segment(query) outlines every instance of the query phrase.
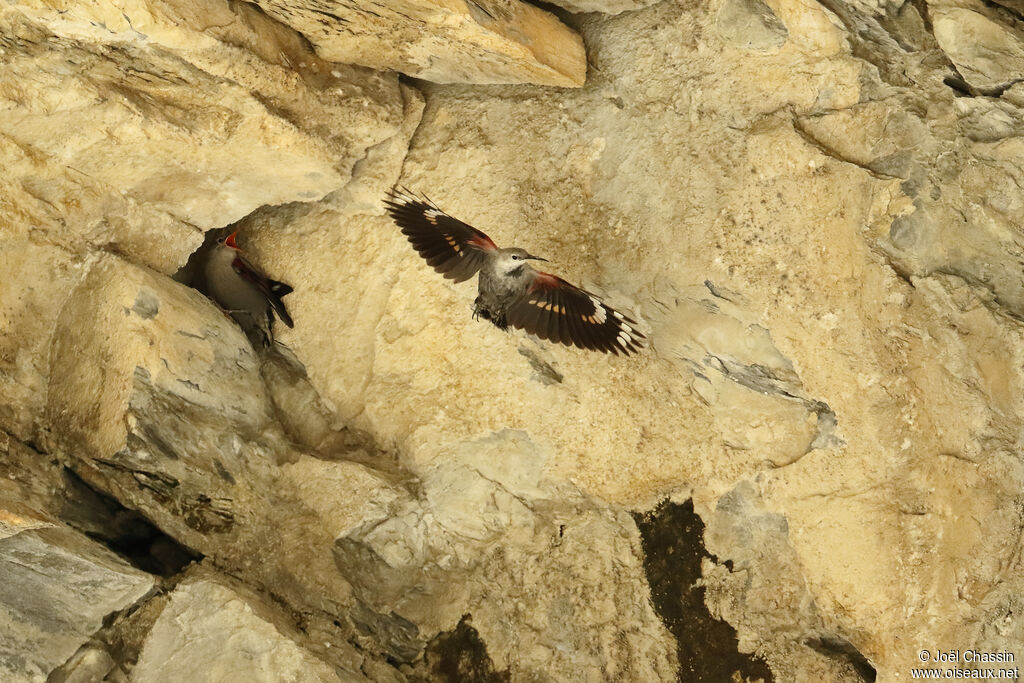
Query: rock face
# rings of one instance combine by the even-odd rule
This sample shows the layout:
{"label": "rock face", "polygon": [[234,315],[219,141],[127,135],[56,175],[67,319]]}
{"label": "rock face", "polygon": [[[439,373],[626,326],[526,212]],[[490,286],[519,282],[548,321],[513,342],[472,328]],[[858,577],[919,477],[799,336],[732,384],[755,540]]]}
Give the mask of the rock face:
{"label": "rock face", "polygon": [[133,674],[134,680],[161,681],[242,679],[256,681],[302,680],[324,682],[368,680],[361,676],[348,675],[343,679],[326,663],[314,657],[276,627],[274,623],[286,623],[285,618],[264,607],[258,599],[248,599],[223,581],[215,579],[192,578],[178,585],[152,628]]}
{"label": "rock face", "polygon": [[987,91],[998,96],[1005,89],[1024,78],[1024,43],[1019,32],[998,21],[999,14],[980,3],[968,3],[964,6],[952,4],[937,3],[932,12],[935,38],[941,48],[969,84],[982,91]]}
{"label": "rock face", "polygon": [[[35,181],[22,189],[55,218],[78,218],[75,231],[98,247],[109,241],[134,254],[143,244],[123,243],[146,220],[156,222],[149,228],[168,241],[180,235],[167,230],[218,227],[242,217],[262,204],[319,198],[343,183],[366,148],[393,133],[401,105],[395,79],[356,68],[331,66],[311,53],[298,35],[270,21],[244,3],[137,3],[123,9],[114,5],[38,1],[5,6],[2,16],[6,45],[3,136],[14,153],[20,150],[21,174]],[[88,226],[119,210],[141,214],[114,226],[95,226],[91,235]],[[123,205],[93,206],[109,192]],[[179,246],[186,254],[198,245],[193,237]],[[47,179],[46,160],[61,174]],[[333,121],[333,131],[324,135],[323,120]],[[102,195],[90,202],[81,201],[81,195]],[[152,256],[148,263],[167,267]],[[184,252],[169,255],[171,263]]]}
{"label": "rock face", "polygon": [[534,83],[569,87],[582,85],[586,75],[586,58],[581,38],[551,14],[520,0],[412,0],[380,3],[258,0],[258,4],[270,15],[307,36],[323,59],[393,70],[438,82],[503,83]]}
{"label": "rock face", "polygon": [[[352,462],[321,463],[292,445],[274,415],[274,405],[263,384],[258,359],[240,330],[197,292],[147,270],[110,258],[99,261],[66,303],[53,338],[48,410],[63,448],[72,456],[71,466],[94,487],[110,492],[222,568],[244,575],[257,586],[272,586],[293,604],[333,615],[343,613],[351,589],[334,566],[330,549],[337,533],[380,513],[396,495],[386,481]],[[305,480],[366,488],[376,504],[364,497],[359,505],[329,504],[328,491],[309,490]],[[250,553],[273,528],[277,552],[256,562]]]}
{"label": "rock face", "polygon": [[[84,536],[25,507],[7,488],[0,490],[0,569],[4,578],[0,586],[0,674],[5,682],[46,682],[48,674],[66,661],[99,630],[107,616],[130,607],[153,587],[153,577],[133,568],[108,550]],[[111,662],[102,676],[114,666]]]}
{"label": "rock face", "polygon": [[[1021,279],[1023,37],[1015,3],[726,0],[704,3],[565,5],[576,17],[515,3],[105,2],[33,1],[0,8],[0,151],[6,164],[0,190],[0,558],[19,582],[0,589],[0,667],[24,680],[160,680],[171,671],[243,671],[272,680],[689,680],[693,677],[841,681],[909,679],[923,649],[1024,653],[1021,564],[1024,407],[1024,286]],[[381,198],[397,181],[508,246],[517,244],[551,260],[551,270],[596,292],[637,319],[651,344],[637,357],[610,357],[554,345],[472,320],[473,285],[447,282],[425,265],[382,211]],[[188,286],[193,251],[228,227],[257,266],[296,289],[287,299],[296,327],[276,331],[281,346],[254,350],[228,316]]]}
{"label": "rock face", "polygon": [[4,5],[0,10],[3,58],[0,68],[0,140],[6,171],[0,182],[0,222],[3,226],[0,262],[10,281],[34,284],[0,287],[0,411],[22,439],[31,439],[28,417],[45,400],[46,366],[42,360],[61,303],[87,269],[82,266],[98,252],[110,252],[165,273],[173,273],[202,242],[202,231],[232,222],[264,204],[317,199],[345,182],[366,150],[393,136],[403,117],[403,102],[396,76],[322,61],[300,35],[270,20],[246,3],[68,3],[39,1]]}
{"label": "rock face", "polygon": [[[326,623],[348,613],[354,629],[368,629],[380,638],[389,657],[412,662],[423,645],[420,629],[433,633],[452,627],[470,610],[499,667],[522,671],[637,671],[655,679],[672,675],[671,662],[649,651],[662,640],[662,630],[644,595],[635,537],[628,537],[629,520],[573,491],[554,487],[542,477],[543,457],[526,437],[506,432],[442,455],[419,476],[417,498],[362,465],[317,459],[347,457],[344,451],[303,452],[292,447],[276,422],[255,355],[234,325],[192,290],[111,258],[98,264],[67,301],[54,337],[48,411],[62,447],[75,455],[71,466],[96,487],[112,492],[219,566],[273,591]],[[527,596],[554,582],[569,580],[580,599],[556,592],[524,613],[514,596],[492,603],[479,588],[485,576]],[[278,551],[255,563],[249,553],[270,535]],[[164,659],[145,650],[138,666]],[[202,636],[179,638],[218,640],[201,625]],[[155,629],[149,639],[178,639]],[[282,669],[293,666],[291,655],[283,655]],[[523,636],[537,630],[536,643]],[[348,502],[335,499],[346,490]]]}

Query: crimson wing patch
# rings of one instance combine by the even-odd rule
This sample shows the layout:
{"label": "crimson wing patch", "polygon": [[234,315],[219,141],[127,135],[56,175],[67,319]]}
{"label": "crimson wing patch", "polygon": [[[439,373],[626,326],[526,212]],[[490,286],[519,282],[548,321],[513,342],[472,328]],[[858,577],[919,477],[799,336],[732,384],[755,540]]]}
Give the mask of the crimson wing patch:
{"label": "crimson wing patch", "polygon": [[594,295],[554,275],[538,272],[532,285],[525,294],[512,303],[507,312],[507,323],[549,341],[605,352],[631,354],[643,347],[645,337],[637,330],[635,321],[609,307]]}
{"label": "crimson wing patch", "polygon": [[233,270],[241,277],[256,286],[270,302],[281,321],[290,328],[294,328],[294,323],[286,309],[282,297],[293,291],[292,287],[286,284],[266,277],[259,272],[240,255],[236,255],[232,263]]}
{"label": "crimson wing patch", "polygon": [[480,270],[486,260],[486,253],[497,248],[493,241],[484,233],[446,214],[425,197],[418,197],[404,189],[393,188],[385,202],[386,210],[419,254],[432,267],[447,278],[459,282],[469,279]]}

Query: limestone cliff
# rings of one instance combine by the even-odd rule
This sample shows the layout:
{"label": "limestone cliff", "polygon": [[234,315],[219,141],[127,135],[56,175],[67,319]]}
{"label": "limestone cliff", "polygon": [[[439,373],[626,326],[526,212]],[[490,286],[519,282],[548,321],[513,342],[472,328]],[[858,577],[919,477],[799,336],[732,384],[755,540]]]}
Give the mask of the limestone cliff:
{"label": "limestone cliff", "polygon": [[[1010,652],[1024,659],[1022,552],[1024,463],[1024,30],[1019,3],[974,1],[574,0],[538,7],[523,1],[22,0],[0,6],[0,269],[0,565],[0,677],[5,681],[311,680],[432,681],[909,680],[923,650]],[[521,245],[638,319],[650,346],[633,358],[582,352],[472,320],[473,284],[451,284],[426,267],[382,210],[385,191],[400,182],[506,245]],[[255,349],[227,315],[189,286],[193,253],[229,225],[254,263],[295,289],[287,300],[295,324],[272,350]]]}

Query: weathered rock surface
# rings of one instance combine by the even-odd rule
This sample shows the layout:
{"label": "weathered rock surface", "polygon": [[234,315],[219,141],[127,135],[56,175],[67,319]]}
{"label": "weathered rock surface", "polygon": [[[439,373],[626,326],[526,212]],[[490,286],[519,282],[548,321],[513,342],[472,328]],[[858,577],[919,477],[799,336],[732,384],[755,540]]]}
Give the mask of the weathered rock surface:
{"label": "weathered rock surface", "polygon": [[[48,408],[56,449],[69,455],[71,467],[91,484],[115,495],[224,569],[272,592],[307,613],[311,622],[336,623],[331,639],[356,639],[359,631],[372,635],[390,658],[414,662],[429,635],[452,628],[469,612],[497,666],[520,676],[634,671],[640,678],[670,678],[674,669],[662,625],[646,600],[637,540],[629,517],[543,478],[544,453],[526,438],[506,431],[440,453],[418,473],[416,497],[380,473],[347,461],[345,452],[306,453],[289,445],[274,417],[257,360],[238,328],[195,292],[140,268],[109,258],[98,262],[66,303],[54,336]],[[334,646],[329,653],[336,665],[359,670],[361,656]],[[491,600],[495,584],[503,587],[501,600]],[[276,407],[287,412],[306,408],[285,403]],[[386,465],[386,456],[377,453],[377,465]],[[338,619],[349,619],[348,632]]]}
{"label": "weathered rock surface", "polygon": [[132,675],[132,681],[152,683],[160,682],[241,680],[274,682],[284,680],[329,682],[370,680],[355,672],[346,672],[343,677],[325,662],[318,660],[296,642],[301,637],[287,629],[287,619],[242,589],[214,576],[205,576],[201,573],[178,585],[152,627]]}
{"label": "weathered rock surface", "polygon": [[[124,5],[36,0],[3,7],[5,46],[2,135],[23,166],[21,190],[55,220],[75,219],[73,232],[93,245],[120,245],[120,251],[144,254],[147,242],[171,242],[178,257],[198,246],[194,230],[225,225],[261,205],[319,198],[343,183],[368,145],[390,136],[399,120],[400,108],[396,79],[356,68],[331,65],[313,55],[298,35],[269,20],[244,2],[155,2]],[[102,219],[120,209],[131,213],[120,224],[104,225]],[[137,223],[156,220],[148,235]],[[146,262],[167,269],[156,253]],[[145,239],[154,233],[165,239]]]}
{"label": "weathered rock surface", "polygon": [[651,597],[660,616],[676,640],[676,654],[679,664],[679,680],[763,681],[772,680],[772,671],[761,656],[754,656],[737,650],[736,631],[730,624],[713,614],[705,600],[705,588],[701,579],[703,561],[707,559],[702,537],[705,526],[694,512],[691,500],[680,505],[665,500],[652,511],[634,516],[643,541],[645,571],[651,590]]}
{"label": "weathered rock surface", "polygon": [[989,9],[982,2],[952,3],[929,3],[935,38],[939,45],[969,84],[983,91],[996,91],[995,94],[1024,78],[1024,37],[1014,26],[999,21],[999,13],[994,9]]}
{"label": "weathered rock surface", "polygon": [[757,651],[765,658],[777,680],[819,680],[856,682],[871,679],[876,672],[861,653],[823,617],[805,580],[805,573],[790,542],[786,516],[761,509],[752,486],[744,482],[720,498],[708,522],[705,537],[708,549],[718,558],[728,558],[728,565],[708,559],[703,560],[703,581],[708,605],[728,623],[738,626],[740,651]]}
{"label": "weathered rock surface", "polygon": [[[472,671],[489,680],[685,680],[695,659],[686,615],[698,615],[727,666],[712,670],[786,680],[903,680],[923,648],[1024,650],[1021,589],[1024,284],[1021,279],[1022,38],[1013,2],[668,1],[621,15],[566,17],[587,44],[590,74],[583,88],[399,84],[396,76],[323,61],[357,58],[439,80],[583,82],[579,51],[559,52],[577,72],[544,56],[575,35],[548,15],[513,4],[356,8],[346,33],[328,5],[165,2],[62,4],[38,0],[0,8],[5,56],[0,264],[9,275],[0,291],[0,437],[17,446],[0,471],[44,502],[71,495],[64,467],[178,544],[178,560],[154,564],[168,583],[188,560],[203,557],[204,575],[116,620],[107,635],[69,645],[59,673],[148,670],[195,634],[207,645],[244,622],[262,634],[258,643],[194,657],[249,665],[256,650],[284,673],[305,664],[331,675],[392,681]],[[383,213],[380,198],[398,180],[507,245],[518,244],[554,261],[551,268],[636,316],[652,343],[639,357],[613,358],[555,346],[471,320],[473,286],[450,284],[424,265]],[[249,257],[289,285],[295,328],[278,334],[287,349],[259,356],[224,314],[170,277],[209,230],[234,222]],[[60,516],[115,547],[106,515]]]}
{"label": "weathered rock surface", "polygon": [[99,630],[107,616],[130,607],[148,593],[154,584],[152,576],[135,569],[106,549],[82,535],[20,503],[9,486],[0,487],[0,610],[0,679],[12,682],[46,682],[48,674],[66,661]]}
{"label": "weathered rock surface", "polygon": [[587,499],[571,487],[555,487],[542,476],[546,456],[523,433],[504,431],[441,451],[421,473],[422,497],[397,508],[388,519],[367,524],[340,538],[335,549],[337,563],[355,585],[360,597],[379,612],[397,612],[429,633],[453,628],[463,614],[471,613],[474,627],[484,641],[496,669],[509,671],[515,679],[590,679],[605,676],[613,679],[668,680],[675,672],[668,638],[644,591],[638,537],[628,516]]}
{"label": "weathered rock surface", "polygon": [[228,224],[262,205],[318,198],[344,184],[367,149],[391,137],[403,119],[403,102],[396,75],[326,62],[315,55],[301,36],[242,2],[69,3],[34,0],[0,7],[0,73],[0,146],[5,172],[0,180],[0,264],[10,285],[0,288],[0,420],[25,441],[34,438],[30,417],[45,399],[47,339],[63,300],[86,270],[82,265],[99,252],[111,252],[166,273],[174,272],[202,241],[202,231]]}
{"label": "weathered rock surface", "polygon": [[[560,273],[606,294],[613,303],[638,313],[653,349],[638,359],[608,359],[505,334],[469,319],[473,288],[448,284],[423,265],[386,219],[351,219],[347,235],[320,239],[333,260],[312,270],[316,293],[297,291],[294,304],[305,316],[348,321],[343,336],[300,326],[282,337],[304,360],[321,393],[358,426],[400,447],[406,466],[423,478],[437,458],[509,426],[521,430],[542,449],[546,477],[574,483],[584,495],[642,509],[667,494],[691,493],[715,540],[708,546],[721,562],[745,562],[772,587],[792,594],[771,618],[761,588],[721,584],[710,596],[740,631],[740,648],[762,652],[780,675],[855,677],[873,667],[883,679],[905,675],[925,642],[977,643],[970,626],[1011,610],[1004,587],[1019,565],[1020,516],[1013,501],[1024,479],[1019,454],[1019,231],[1013,208],[1021,201],[1014,100],[958,103],[942,49],[913,4],[884,21],[856,5],[772,3],[770,14],[752,5],[700,8],[666,2],[639,13],[578,21],[595,68],[582,91],[425,86],[428,104],[400,180],[505,245],[517,243],[555,261]],[[327,214],[317,207],[298,213],[263,212],[249,221],[254,248],[285,272],[307,262],[298,245]],[[752,487],[735,521],[718,528],[713,512],[739,484]],[[496,662],[499,658],[475,613],[474,622]],[[743,533],[766,547],[752,557]],[[967,509],[952,503],[969,494]]]}
{"label": "weathered rock surface", "polygon": [[574,13],[591,12],[598,12],[608,14],[618,14],[623,12],[641,9],[653,4],[658,0],[559,0],[550,4],[552,4]]}
{"label": "weathered rock surface", "polygon": [[[54,448],[68,454],[71,466],[92,486],[111,493],[217,564],[261,586],[271,586],[285,599],[326,616],[343,613],[350,602],[350,589],[333,565],[330,549],[339,531],[379,515],[396,494],[380,477],[351,462],[322,462],[291,446],[275,417],[261,377],[259,361],[240,330],[197,292],[142,268],[111,257],[99,261],[67,301],[54,335],[48,409],[53,424]],[[312,481],[322,487],[334,480],[341,490],[366,488],[357,505],[330,503],[325,491],[305,499]],[[253,557],[252,549],[264,547],[269,533],[276,550]]]}
{"label": "weathered rock surface", "polygon": [[587,67],[584,46],[578,34],[547,12],[521,0],[409,0],[375,3],[265,0],[255,1],[271,16],[302,33],[313,43],[319,56],[330,61],[359,64],[380,69],[389,69],[437,82],[502,83],[530,83],[573,87],[583,85]]}

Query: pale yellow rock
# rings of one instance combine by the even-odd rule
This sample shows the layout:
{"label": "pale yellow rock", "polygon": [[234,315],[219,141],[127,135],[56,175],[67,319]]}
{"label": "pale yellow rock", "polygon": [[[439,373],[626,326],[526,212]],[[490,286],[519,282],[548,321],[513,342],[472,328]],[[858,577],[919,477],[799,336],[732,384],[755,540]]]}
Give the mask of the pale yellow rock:
{"label": "pale yellow rock", "polygon": [[744,312],[742,296],[734,292],[722,291],[709,282],[685,295],[674,312],[661,323],[663,341],[658,341],[657,352],[663,356],[693,359],[695,375],[693,389],[704,402],[715,407],[715,425],[727,447],[737,450],[763,452],[774,466],[785,466],[813,449],[825,446],[833,439],[834,418],[827,406],[807,396],[791,364],[775,347],[768,332]]}
{"label": "pale yellow rock", "polygon": [[[51,244],[41,244],[0,233],[0,266],[6,274],[5,281],[0,288],[0,421],[6,430],[25,440],[30,439],[36,428],[33,424],[45,404],[45,389],[48,373],[48,347],[53,323],[69,290],[81,276],[82,269],[76,266],[68,253]],[[17,285],[16,282],[35,283],[30,286]],[[40,278],[40,273],[46,273],[48,278]]]}
{"label": "pale yellow rock", "polygon": [[60,307],[96,251],[112,252],[165,273],[174,272],[202,241],[202,230],[226,225],[264,204],[317,198],[343,185],[367,149],[389,138],[402,120],[402,96],[395,76],[318,59],[301,36],[245,3],[168,1],[84,2],[32,0],[0,6],[0,28],[5,36],[0,83],[0,154],[5,172],[0,179],[0,266],[7,275],[0,289],[0,422],[23,439],[35,438],[29,416],[38,412],[48,374],[45,348]]}
{"label": "pale yellow rock", "polygon": [[280,0],[256,0],[269,15],[307,36],[323,59],[397,71],[420,78],[443,83],[531,83],[569,87],[580,87],[586,78],[586,55],[581,36],[547,12],[520,0],[397,0],[365,7],[357,3],[329,2],[284,2]]}
{"label": "pale yellow rock", "polygon": [[396,611],[428,631],[447,628],[469,612],[497,669],[508,669],[516,681],[550,677],[560,679],[670,680],[676,675],[672,644],[640,585],[639,540],[627,514],[596,504],[570,485],[557,486],[543,474],[548,455],[523,433],[508,430],[445,447],[421,473],[423,499],[407,501],[386,519],[339,538],[337,558],[361,596],[380,612]]}
{"label": "pale yellow rock", "polygon": [[[869,99],[896,87],[875,82],[876,70],[851,54],[851,34],[833,14],[812,3],[769,3],[787,31],[785,42],[755,52],[739,33],[720,34],[720,8],[684,8],[668,3],[612,19],[589,18],[582,26],[596,69],[585,89],[570,94],[515,88],[478,92],[430,85],[427,110],[402,171],[402,182],[505,245],[517,244],[554,261],[551,268],[638,317],[652,347],[638,358],[612,358],[547,344],[470,319],[473,284],[453,285],[427,268],[388,219],[356,213],[345,235],[316,233],[314,226],[333,214],[323,204],[275,231],[270,213],[253,225],[258,250],[286,268],[296,268],[298,236],[316,246],[310,277],[318,297],[296,291],[297,310],[334,328],[299,326],[281,336],[307,362],[313,382],[344,416],[400,449],[404,462],[424,479],[435,476],[439,457],[505,428],[520,430],[543,449],[545,477],[577,485],[585,495],[639,508],[667,495],[692,496],[701,515],[709,519],[722,497],[746,481],[756,508],[742,524],[777,523],[788,570],[800,572],[787,606],[816,605],[814,611],[767,619],[772,580],[733,612],[746,649],[774,643],[768,659],[778,671],[859,674],[807,647],[806,639],[825,635],[848,643],[888,681],[906,675],[923,643],[976,644],[969,627],[1011,603],[983,601],[1021,566],[1011,510],[1023,477],[1019,464],[1019,323],[1019,286],[1013,283],[1018,235],[992,205],[995,193],[1006,217],[1022,196],[1009,180],[1016,139],[969,147],[959,138],[952,95],[935,72],[918,65],[931,90],[899,90],[907,106]],[[401,540],[431,537],[408,509],[375,531],[392,567],[418,564]],[[444,520],[468,536],[487,538],[516,515],[498,499],[493,508],[450,511]],[[935,269],[945,265],[992,284],[999,298],[984,300],[980,287],[944,281],[937,297]],[[445,485],[476,501],[480,493],[463,475],[449,474]],[[722,539],[720,562],[743,545]],[[973,502],[961,513],[949,502],[969,494]],[[979,533],[971,517],[993,524],[994,534]],[[759,559],[767,576],[783,570]],[[914,215],[918,228],[900,228]]]}
{"label": "pale yellow rock", "polygon": [[12,536],[27,530],[53,526],[55,525],[51,522],[8,509],[0,509],[0,540],[7,537]]}
{"label": "pale yellow rock", "polygon": [[[125,68],[189,64],[196,97],[138,103],[139,129],[155,133],[166,155],[177,103],[232,102],[244,114],[240,130],[292,131],[299,163],[263,173],[278,199],[297,187],[293,171],[339,151],[335,191],[320,201],[262,208],[240,221],[240,241],[259,266],[296,288],[286,299],[297,325],[278,334],[310,376],[283,388],[225,316],[163,277],[200,238],[182,216],[221,220],[251,210],[260,195],[247,185],[225,200],[144,193],[99,139],[108,118],[56,141],[17,107],[0,144],[15,171],[1,179],[7,234],[0,262],[21,286],[0,288],[0,419],[17,440],[30,440],[224,569],[262,588],[300,615],[315,655],[342,668],[361,658],[335,645],[360,642],[367,662],[415,662],[427,640],[469,615],[495,667],[515,680],[677,680],[674,639],[653,607],[636,526],[627,511],[690,498],[706,525],[702,580],[711,613],[735,626],[740,649],[764,656],[778,681],[863,680],[867,666],[883,681],[906,679],[922,648],[1024,650],[1020,498],[1024,376],[1024,287],[1020,273],[1022,115],[1019,85],[995,97],[953,98],[947,54],[972,88],[1004,86],[1014,77],[1017,30],[990,7],[910,3],[723,0],[702,5],[667,2],[616,17],[577,17],[594,69],[582,89],[418,85],[426,95],[362,71],[350,103],[330,98],[336,65],[310,60],[322,89],[283,66],[352,50],[434,78],[534,80],[567,75],[536,56],[558,43],[529,20],[539,53],[527,54],[482,26],[508,25],[462,5],[419,6],[407,32],[376,34],[364,15],[355,35],[336,43],[338,22],[310,16],[310,4],[263,3],[318,45],[315,58],[295,33],[238,4],[230,14],[181,3],[66,3],[67,17],[38,0],[0,9],[18,48],[4,93],[49,117],[61,112],[54,82],[67,55],[107,67],[89,80],[83,67],[67,72],[68,101],[82,104],[87,82],[110,89]],[[397,179],[507,245],[517,244],[552,260],[551,269],[636,317],[651,345],[637,357],[612,357],[556,346],[471,319],[474,285],[448,282],[426,266],[383,212],[381,198]],[[110,177],[88,180],[56,164],[62,140],[79,156]],[[212,125],[179,138],[184,157],[202,161]],[[224,141],[208,150],[212,177],[241,165]],[[369,436],[355,456],[337,436],[344,427]],[[40,64],[44,86],[37,93],[22,85]],[[166,630],[145,660],[183,636]],[[121,111],[108,102],[85,109],[98,117]],[[215,122],[217,111],[201,110],[187,120]],[[523,9],[489,2],[493,14]]]}
{"label": "pale yellow rock", "polygon": [[0,679],[14,683],[39,683],[49,680],[48,675],[85,645],[111,616],[130,608],[154,587],[154,577],[133,567],[109,550],[84,535],[52,519],[48,513],[31,508],[22,501],[32,497],[30,492],[5,479],[0,485],[0,571],[4,577],[0,585]]}
{"label": "pale yellow rock", "polygon": [[935,3],[933,11],[933,23],[936,40],[967,81],[978,88],[987,88],[1007,86],[1016,79],[1024,77],[1024,40],[1021,35],[990,16],[982,3],[967,2],[962,4],[950,3]]}
{"label": "pale yellow rock", "polygon": [[[269,404],[257,371],[259,362],[237,327],[200,294],[146,270],[108,256],[92,267],[88,276],[66,301],[51,346],[48,412],[67,444],[73,443],[84,452],[111,455],[119,451],[133,425],[131,419],[124,419],[137,385],[152,385],[156,390],[185,395],[195,406],[216,412],[234,432],[259,433],[269,422]],[[188,377],[205,377],[199,384]],[[82,358],[93,358],[97,362],[85,363]]]}
{"label": "pale yellow rock", "polygon": [[653,4],[652,0],[559,0],[553,4],[575,13],[586,12],[598,12],[610,14],[618,14],[627,11],[638,10]]}
{"label": "pale yellow rock", "polygon": [[[730,623],[739,625],[737,636],[740,651],[763,650],[777,680],[808,682],[815,681],[858,682],[865,678],[841,652],[854,647],[841,635],[832,634],[808,587],[797,555],[790,544],[788,523],[785,516],[764,510],[749,482],[741,482],[737,487],[720,498],[714,511],[708,515],[704,540],[710,553],[731,558],[731,566],[718,563],[709,558],[703,561],[703,583],[707,591],[705,598],[712,612]],[[817,646],[810,648],[793,637],[796,632],[812,633],[811,642]]]}
{"label": "pale yellow rock", "polygon": [[[93,487],[119,498],[227,571],[257,585],[275,585],[275,595],[307,613],[311,627],[335,621],[353,606],[352,592],[332,555],[336,534],[378,519],[396,495],[389,481],[352,462],[309,462],[314,456],[291,445],[275,418],[257,357],[240,329],[201,294],[158,274],[109,256],[100,259],[65,303],[52,340],[47,412],[54,430],[48,435],[48,447],[68,455],[76,472]],[[345,650],[323,646],[329,660],[339,665],[349,660]],[[346,506],[332,500],[358,490],[358,500]],[[298,411],[306,407],[298,403],[277,408]]]}
{"label": "pale yellow rock", "polygon": [[8,179],[21,179],[17,189],[39,199],[41,213],[52,221],[66,221],[73,229],[59,239],[74,246],[77,241],[127,252],[156,267],[172,271],[199,242],[195,227],[206,229],[235,221],[260,205],[318,198],[342,185],[367,147],[392,135],[401,112],[396,79],[351,67],[327,65],[307,48],[297,34],[263,16],[245,3],[131,2],[66,3],[59,0],[34,0],[2,7],[0,21],[6,36],[0,127]]}
{"label": "pale yellow rock", "polygon": [[286,617],[222,579],[200,573],[177,586],[149,634],[131,680],[141,683],[244,680],[269,683],[286,680],[326,683],[370,680],[354,672],[347,672],[344,678],[326,662],[318,660],[298,643],[299,634],[288,632]]}

